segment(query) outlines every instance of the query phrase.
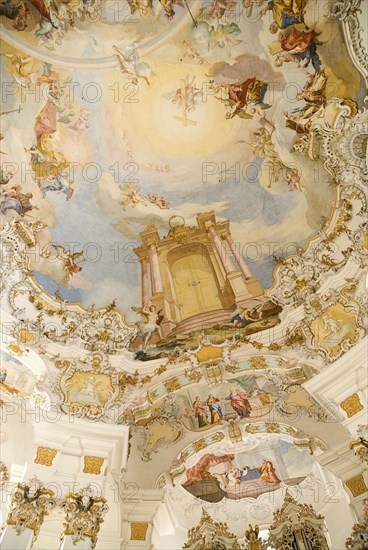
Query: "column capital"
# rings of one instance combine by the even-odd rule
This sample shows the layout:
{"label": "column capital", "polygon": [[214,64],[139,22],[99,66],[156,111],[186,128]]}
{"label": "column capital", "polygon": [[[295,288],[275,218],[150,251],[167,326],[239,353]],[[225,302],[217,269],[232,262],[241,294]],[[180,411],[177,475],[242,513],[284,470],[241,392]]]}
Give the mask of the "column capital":
{"label": "column capital", "polygon": [[144,263],[148,264],[149,263],[149,259],[147,255],[148,254],[139,254],[138,257],[140,263]]}
{"label": "column capital", "polygon": [[214,222],[212,221],[210,221],[205,223],[205,228],[207,232],[210,232],[212,229],[216,231],[216,226]]}
{"label": "column capital", "polygon": [[11,504],[6,523],[14,528],[18,536],[28,528],[34,533],[33,542],[37,537],[40,529],[45,517],[52,509],[56,507],[57,503],[54,492],[50,489],[45,488],[42,482],[35,476],[27,483],[17,483],[14,488],[11,498]]}
{"label": "column capital", "polygon": [[71,536],[73,543],[74,544],[89,537],[91,543],[91,550],[95,548],[100,527],[104,517],[107,513],[109,509],[105,498],[95,496],[94,490],[91,485],[87,485],[78,493],[67,493],[60,503],[60,508],[65,512],[64,531],[61,537],[62,542],[66,536]]}

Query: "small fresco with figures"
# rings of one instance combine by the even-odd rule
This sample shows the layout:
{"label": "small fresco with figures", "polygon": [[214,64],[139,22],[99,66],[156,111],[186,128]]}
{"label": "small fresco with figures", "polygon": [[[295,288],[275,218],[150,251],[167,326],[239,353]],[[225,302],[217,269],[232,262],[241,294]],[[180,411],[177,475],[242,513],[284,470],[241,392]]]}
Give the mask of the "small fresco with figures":
{"label": "small fresco with figures", "polygon": [[199,385],[179,393],[175,399],[175,403],[183,425],[188,429],[198,431],[209,429],[214,425],[238,418],[243,419],[256,419],[269,414],[273,407],[273,393],[277,391],[277,386],[265,377],[257,375],[250,375],[233,379],[225,382],[219,387],[210,388],[206,385]]}
{"label": "small fresco with figures", "polygon": [[29,397],[33,392],[37,383],[37,379],[34,373],[33,373],[20,361],[15,357],[11,356],[7,351],[1,349],[1,367],[0,390],[4,393],[21,397]]}
{"label": "small fresco with figures", "polygon": [[251,451],[238,451],[231,453],[206,453],[190,467],[186,467],[185,475],[186,479],[182,483],[182,487],[194,496],[208,502],[218,502],[224,499],[239,500],[245,498],[257,498],[263,494],[273,492],[284,485],[291,486],[300,484],[311,471],[313,466],[314,460],[306,450],[300,450],[293,444],[281,439],[276,439],[271,441],[264,441]]}

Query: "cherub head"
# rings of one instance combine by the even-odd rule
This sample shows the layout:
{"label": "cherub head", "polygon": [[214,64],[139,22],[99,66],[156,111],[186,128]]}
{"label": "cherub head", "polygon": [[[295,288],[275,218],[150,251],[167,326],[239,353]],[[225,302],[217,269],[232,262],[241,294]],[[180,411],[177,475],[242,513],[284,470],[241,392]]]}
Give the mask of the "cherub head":
{"label": "cherub head", "polygon": [[139,4],[139,7],[138,7],[140,15],[144,18],[148,18],[151,12],[150,7],[149,5],[141,4]]}
{"label": "cherub head", "polygon": [[269,30],[271,34],[276,34],[278,30],[278,26],[276,22],[275,21],[271,23],[269,27]]}
{"label": "cherub head", "polygon": [[276,67],[281,67],[283,64],[283,58],[280,56],[275,59],[275,63],[274,63]]}

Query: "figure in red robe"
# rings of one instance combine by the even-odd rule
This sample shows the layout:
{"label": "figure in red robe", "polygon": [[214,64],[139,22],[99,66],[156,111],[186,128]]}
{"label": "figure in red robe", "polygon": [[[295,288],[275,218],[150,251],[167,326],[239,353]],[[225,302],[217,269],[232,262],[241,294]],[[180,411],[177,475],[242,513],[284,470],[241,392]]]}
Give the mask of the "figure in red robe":
{"label": "figure in red robe", "polygon": [[300,54],[305,52],[313,41],[321,33],[317,33],[315,30],[307,31],[301,31],[293,28],[291,32],[283,34],[282,31],[279,35],[279,41],[283,50],[296,54]]}
{"label": "figure in red robe", "polygon": [[311,62],[317,74],[321,69],[321,61],[317,52],[317,45],[321,44],[317,39],[320,33],[318,33],[314,30],[300,30],[294,27],[291,31],[281,32],[278,37],[282,50],[287,53],[282,53],[275,59],[275,65],[278,67],[282,66],[283,62],[295,61],[299,64],[303,61],[303,67],[307,67]]}
{"label": "figure in red robe", "polygon": [[261,480],[270,483],[281,483],[281,481],[276,474],[276,472],[272,462],[270,461],[263,460],[262,466],[261,466],[259,470],[261,471]]}
{"label": "figure in red robe", "polygon": [[234,390],[230,390],[230,392],[226,399],[229,400],[232,407],[237,414],[241,417],[249,417],[251,413],[252,408],[250,404],[246,394],[239,389]]}
{"label": "figure in red robe", "polygon": [[245,109],[249,103],[251,106],[260,105],[262,108],[266,108],[270,106],[264,104],[264,99],[269,85],[253,77],[248,79],[241,83],[237,84],[227,84],[229,100],[228,101],[228,109],[227,118],[232,118],[237,115],[243,118],[251,118],[251,115],[246,116]]}

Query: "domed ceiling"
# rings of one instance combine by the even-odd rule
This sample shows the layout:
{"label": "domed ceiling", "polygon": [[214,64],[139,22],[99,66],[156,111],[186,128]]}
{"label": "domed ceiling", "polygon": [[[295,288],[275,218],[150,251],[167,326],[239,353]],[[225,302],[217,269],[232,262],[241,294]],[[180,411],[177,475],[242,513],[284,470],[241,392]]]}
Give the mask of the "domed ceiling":
{"label": "domed ceiling", "polygon": [[[3,352],[6,374],[1,385],[8,399],[29,395],[41,407],[52,401],[64,413],[132,426],[132,453],[153,466],[144,484],[161,487],[174,481],[188,498],[198,498],[200,481],[207,480],[208,502],[225,502],[234,498],[226,488],[234,468],[245,469],[239,481],[262,478],[262,461],[271,463],[266,474],[299,485],[314,466],[305,451],[318,454],[342,437],[342,426],[327,430],[328,416],[303,386],[327,365],[340,357],[366,334],[365,301],[361,271],[367,263],[366,198],[364,191],[367,120],[364,104],[367,72],[359,40],[342,7],[323,0],[54,0],[7,0],[1,3],[2,43],[1,73],[3,98],[1,155],[2,161],[0,208],[2,213],[4,317],[9,326]],[[132,476],[138,476],[139,465],[131,465]],[[23,366],[29,374],[23,379],[18,375]]]}

